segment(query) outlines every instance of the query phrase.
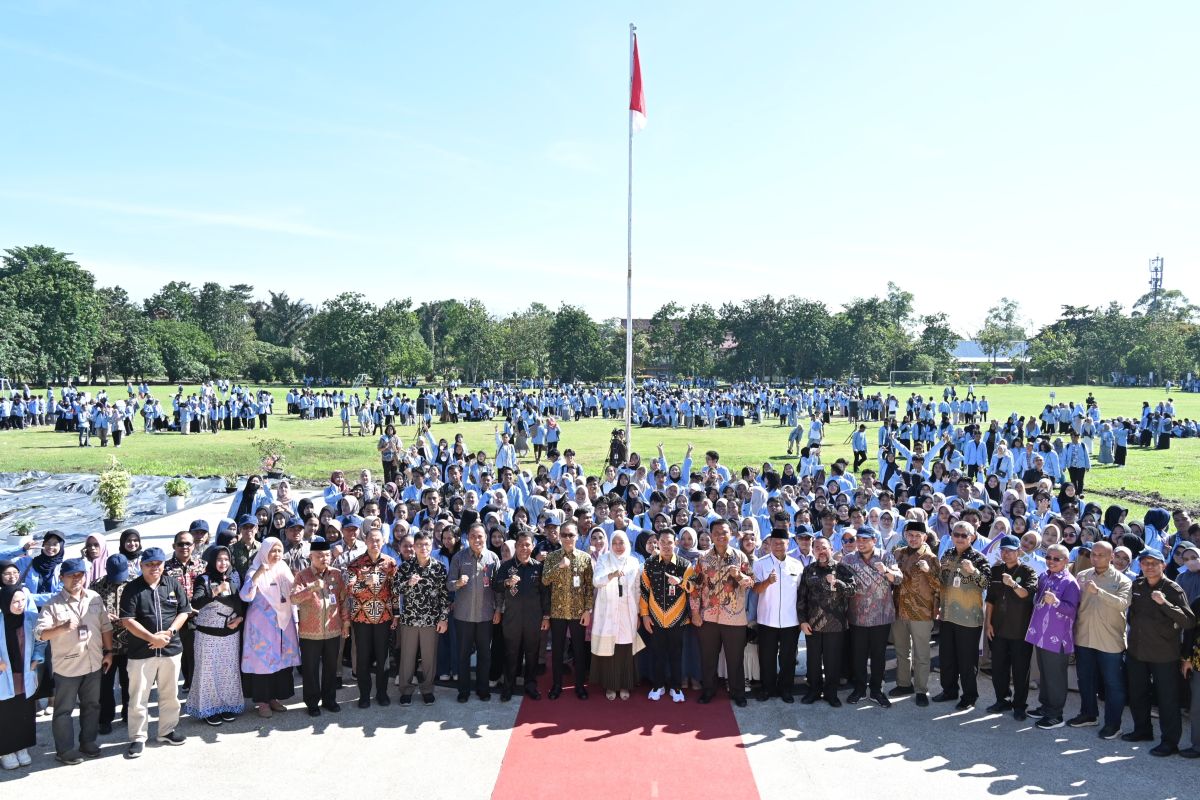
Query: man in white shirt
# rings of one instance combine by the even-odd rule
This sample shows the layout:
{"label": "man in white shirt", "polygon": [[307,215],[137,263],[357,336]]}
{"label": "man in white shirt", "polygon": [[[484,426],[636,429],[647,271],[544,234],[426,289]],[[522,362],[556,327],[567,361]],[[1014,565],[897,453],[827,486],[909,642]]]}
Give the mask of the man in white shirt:
{"label": "man in white shirt", "polygon": [[797,614],[797,594],[804,567],[799,560],[787,555],[789,539],[787,529],[774,529],[767,539],[770,554],[757,560],[753,565],[754,589],[758,596],[757,620],[761,687],[756,697],[760,701],[765,701],[776,692],[785,703],[794,703],[793,694],[799,632],[799,622]]}

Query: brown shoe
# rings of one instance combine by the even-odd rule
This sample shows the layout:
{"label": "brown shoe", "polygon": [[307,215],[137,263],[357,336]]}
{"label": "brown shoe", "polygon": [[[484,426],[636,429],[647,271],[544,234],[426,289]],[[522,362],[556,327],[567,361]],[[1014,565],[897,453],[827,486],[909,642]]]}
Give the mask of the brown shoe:
{"label": "brown shoe", "polygon": [[271,710],[277,712],[287,712],[287,707],[278,700],[272,700],[269,705]]}
{"label": "brown shoe", "polygon": [[273,714],[270,704],[256,704],[256,710],[259,717],[264,718],[271,718]]}

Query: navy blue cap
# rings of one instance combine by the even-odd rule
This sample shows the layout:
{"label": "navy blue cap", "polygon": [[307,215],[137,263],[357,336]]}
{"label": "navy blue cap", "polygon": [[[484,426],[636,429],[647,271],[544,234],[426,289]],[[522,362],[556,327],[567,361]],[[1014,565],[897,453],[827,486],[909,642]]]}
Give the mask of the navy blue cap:
{"label": "navy blue cap", "polygon": [[1140,561],[1147,558],[1151,558],[1160,562],[1165,563],[1165,558],[1160,550],[1153,548],[1145,548],[1137,556],[1137,560]]}
{"label": "navy blue cap", "polygon": [[167,559],[165,552],[160,548],[156,547],[152,547],[145,550],[141,557],[141,562],[165,562]]}
{"label": "navy blue cap", "polygon": [[199,531],[210,532],[209,524],[206,520],[200,519],[192,521],[189,527],[189,532]]}
{"label": "navy blue cap", "polygon": [[87,565],[83,558],[74,558],[63,561],[60,570],[61,575],[81,574],[87,572]]}
{"label": "navy blue cap", "polygon": [[285,524],[285,528],[298,527],[303,527],[305,523],[303,519],[297,515],[292,515]]}
{"label": "navy blue cap", "polygon": [[1002,550],[1020,550],[1020,538],[1010,534],[1002,537],[999,542],[999,548]]}
{"label": "navy blue cap", "polygon": [[116,553],[108,557],[105,564],[106,568],[106,575],[111,582],[122,583],[129,581],[129,562],[126,556],[120,553]]}
{"label": "navy blue cap", "polygon": [[258,522],[256,516],[249,514],[243,514],[238,518],[237,523],[239,528],[244,526],[253,525],[257,526]]}
{"label": "navy blue cap", "polygon": [[877,533],[874,528],[868,525],[864,525],[856,528],[856,538],[877,538]]}
{"label": "navy blue cap", "polygon": [[361,528],[364,518],[356,514],[351,514],[349,515],[345,515],[340,519],[343,528],[349,526]]}
{"label": "navy blue cap", "polygon": [[814,533],[810,525],[802,524],[797,527],[795,536],[798,538],[814,538]]}

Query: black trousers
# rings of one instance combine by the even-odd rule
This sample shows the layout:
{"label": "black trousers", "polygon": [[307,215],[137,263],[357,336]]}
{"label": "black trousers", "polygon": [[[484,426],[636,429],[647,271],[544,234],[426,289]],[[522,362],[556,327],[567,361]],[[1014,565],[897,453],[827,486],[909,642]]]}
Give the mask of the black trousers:
{"label": "black trousers", "polygon": [[303,698],[307,708],[315,709],[321,704],[331,704],[336,702],[336,692],[338,687],[340,636],[323,639],[300,639],[301,669],[303,684]]}
{"label": "black trousers", "polygon": [[551,628],[552,670],[552,687],[558,689],[562,688],[567,633],[570,633],[574,673],[576,677],[576,690],[586,687],[587,679],[585,629],[578,619],[551,618]]}
{"label": "black trousers", "polygon": [[850,472],[858,472],[858,468],[862,466],[867,460],[867,450],[854,450],[854,466],[850,468]]}
{"label": "black trousers", "polygon": [[181,661],[181,673],[185,688],[191,686],[195,665],[195,628],[189,621],[179,632],[182,646]]}
{"label": "black trousers", "polygon": [[1159,721],[1161,732],[1161,743],[1178,747],[1182,730],[1182,718],[1180,704],[1181,674],[1178,660],[1167,662],[1144,662],[1127,655],[1126,665],[1129,687],[1128,700],[1134,724],[1134,733],[1153,735],[1151,704],[1156,703],[1159,710]]}
{"label": "black trousers", "polygon": [[669,688],[676,691],[682,691],[682,665],[684,626],[668,628],[654,626],[650,639],[650,648],[653,661],[653,680],[655,688]]}
{"label": "black trousers", "polygon": [[373,624],[356,622],[352,625],[355,650],[355,668],[360,698],[370,698],[372,687],[372,673],[375,679],[375,690],[379,698],[387,696],[387,673],[389,646],[391,635],[390,622]]}
{"label": "black trousers", "polygon": [[770,694],[775,692],[784,697],[791,696],[794,691],[794,682],[800,626],[794,626],[779,628],[765,625],[760,623],[757,628],[757,639],[759,651],[760,681],[762,690]]}
{"label": "black trousers", "polygon": [[540,618],[530,618],[524,619],[514,614],[505,614],[502,620],[503,643],[505,648],[505,662],[504,675],[505,685],[511,693],[514,689],[516,674],[523,660],[524,685],[527,691],[532,687],[536,687],[536,680],[538,661],[538,648],[541,641]]}
{"label": "black trousers", "polygon": [[1114,448],[1114,463],[1119,466],[1123,466],[1126,464],[1127,450],[1127,446],[1117,445]]}
{"label": "black trousers", "polygon": [[1068,467],[1068,472],[1070,480],[1075,486],[1078,493],[1082,494],[1084,490],[1084,482],[1086,471],[1084,468],[1074,467]]}
{"label": "black trousers", "polygon": [[992,681],[997,701],[1009,699],[1015,709],[1027,709],[1031,661],[1033,646],[1022,639],[1010,639],[997,636],[990,640]]}
{"label": "black trousers", "polygon": [[743,625],[722,625],[705,621],[698,629],[698,636],[701,654],[701,671],[703,690],[709,693],[715,692],[717,677],[719,655],[723,652],[725,657],[727,674],[727,684],[730,695],[734,700],[745,698],[744,654],[748,629]]}
{"label": "black trousers", "polygon": [[[885,624],[873,626],[852,626],[850,631],[853,656],[853,671],[852,675],[855,691],[862,695],[869,688],[871,693],[881,692],[885,669],[886,649],[891,626]],[[870,664],[868,683],[868,660]]]}
{"label": "black trousers", "polygon": [[122,716],[125,716],[129,701],[129,678],[127,670],[128,657],[123,655],[113,655],[113,663],[111,668],[102,672],[101,679],[100,702],[100,724],[111,724],[115,718],[116,710],[116,704],[114,691],[116,682],[120,684]]}
{"label": "black trousers", "polygon": [[939,657],[941,684],[944,692],[953,696],[958,696],[960,692],[963,699],[974,701],[978,698],[977,675],[980,634],[980,628],[963,626],[943,621],[939,638]]}
{"label": "black trousers", "polygon": [[828,697],[836,695],[841,677],[845,632],[829,632],[806,635],[808,682],[812,692],[823,693]]}
{"label": "black trousers", "polygon": [[456,619],[456,629],[458,641],[458,667],[459,683],[458,690],[460,694],[469,693],[471,689],[470,659],[473,647],[476,652],[476,674],[475,687],[477,692],[484,694],[489,692],[489,680],[493,622],[489,619],[482,622],[466,622]]}

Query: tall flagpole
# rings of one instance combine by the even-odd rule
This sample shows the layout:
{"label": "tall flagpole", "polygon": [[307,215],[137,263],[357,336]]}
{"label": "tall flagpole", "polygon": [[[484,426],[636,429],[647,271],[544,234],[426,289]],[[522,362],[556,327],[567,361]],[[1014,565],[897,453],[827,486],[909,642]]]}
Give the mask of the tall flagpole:
{"label": "tall flagpole", "polygon": [[[633,332],[632,301],[632,190],[633,116],[634,112],[631,107],[628,111],[628,185],[627,208],[627,305],[626,338],[625,393],[625,439],[628,452],[632,452],[631,429],[633,389]],[[629,86],[632,93],[634,74],[634,51],[636,31],[635,24],[629,23]]]}

